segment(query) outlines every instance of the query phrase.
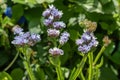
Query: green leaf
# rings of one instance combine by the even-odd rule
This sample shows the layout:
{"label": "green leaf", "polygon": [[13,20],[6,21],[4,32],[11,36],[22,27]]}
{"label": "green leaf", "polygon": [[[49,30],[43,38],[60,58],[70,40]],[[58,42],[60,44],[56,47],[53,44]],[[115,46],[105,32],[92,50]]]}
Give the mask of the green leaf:
{"label": "green leaf", "polygon": [[62,48],[64,51],[64,55],[62,56],[60,56],[61,64],[62,65],[66,63],[66,62],[69,58],[70,56],[71,58],[70,53],[71,48],[69,43],[66,43]]}
{"label": "green leaf", "polygon": [[112,0],[100,0],[100,2],[104,5],[110,2]]}
{"label": "green leaf", "polygon": [[110,2],[102,6],[102,9],[104,13],[111,14],[114,12],[115,12],[116,8],[115,10],[115,6],[113,2],[111,0]]}
{"label": "green leaf", "polygon": [[24,10],[22,5],[18,4],[17,4],[13,6],[12,9],[12,19],[15,19],[13,20],[18,21],[19,20],[22,15],[23,17]]}
{"label": "green leaf", "polygon": [[38,67],[37,66],[36,77],[40,80],[45,80],[45,75],[44,70]]}
{"label": "green leaf", "polygon": [[45,0],[45,2],[50,3],[54,2],[54,0]]}
{"label": "green leaf", "polygon": [[112,70],[108,67],[103,67],[101,70],[101,75],[99,80],[118,80],[117,76],[116,76]]}
{"label": "green leaf", "polygon": [[42,32],[40,28],[40,24],[39,26],[40,23],[38,19],[34,20],[34,19],[30,21],[29,24],[29,28],[30,32],[34,33],[38,33]]}
{"label": "green leaf", "polygon": [[25,0],[12,0],[14,3],[25,4]]}
{"label": "green leaf", "polygon": [[108,34],[112,34],[114,30],[118,29],[117,28],[116,24],[115,23],[109,24],[108,24],[104,22],[99,23],[101,24],[102,29],[107,30]]}
{"label": "green leaf", "polygon": [[2,20],[2,27],[4,28],[9,25],[12,26],[13,26],[13,23],[12,23],[10,18],[6,17]]}
{"label": "green leaf", "polygon": [[[22,80],[22,78],[24,75],[24,73],[22,69],[20,68],[17,68],[13,69],[11,73],[11,78],[12,76],[13,80]],[[19,74],[19,75],[18,76],[18,74]]]}
{"label": "green leaf", "polygon": [[36,0],[36,2],[40,4],[46,1],[44,0]]}
{"label": "green leaf", "polygon": [[102,10],[102,6],[99,1],[98,3],[98,0],[83,0],[85,1],[79,0],[69,0],[73,2],[74,2],[80,6],[84,9],[89,12],[92,12],[103,13]]}
{"label": "green leaf", "polygon": [[106,30],[110,27],[109,26],[107,23],[103,22],[99,23],[101,24],[102,29]]}
{"label": "green leaf", "polygon": [[116,51],[111,58],[111,60],[115,63],[120,65],[120,61],[119,63],[120,59],[120,51]]}
{"label": "green leaf", "polygon": [[115,48],[115,46],[114,42],[112,42],[108,45],[110,46],[107,46],[104,52],[105,55],[109,57],[109,55],[110,57]]}
{"label": "green leaf", "polygon": [[11,76],[6,72],[0,72],[0,80],[12,80]]}
{"label": "green leaf", "polygon": [[8,57],[5,53],[1,51],[0,56],[0,66],[2,66],[8,61]]}
{"label": "green leaf", "polygon": [[75,30],[71,30],[69,31],[70,33],[70,40],[71,38],[74,42],[77,38],[78,40],[79,34],[79,32]]}

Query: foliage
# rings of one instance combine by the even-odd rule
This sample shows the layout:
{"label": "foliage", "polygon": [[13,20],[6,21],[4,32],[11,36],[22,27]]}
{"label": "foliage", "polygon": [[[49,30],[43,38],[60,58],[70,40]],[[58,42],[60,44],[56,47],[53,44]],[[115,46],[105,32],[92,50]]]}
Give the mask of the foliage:
{"label": "foliage", "polygon": [[[85,60],[84,55],[77,50],[77,46],[75,43],[76,39],[80,38],[82,35],[84,31],[83,30],[84,25],[82,25],[82,22],[86,19],[97,23],[97,28],[95,32],[94,33],[97,38],[99,45],[94,50],[93,54],[91,53],[93,57],[93,61],[97,61],[95,66],[94,67],[93,71],[94,71],[93,75],[98,74],[97,76],[93,76],[94,78],[98,77],[99,79],[97,80],[119,80],[120,78],[120,25],[120,0],[0,0],[0,53],[0,79],[3,80],[20,80],[29,79],[28,74],[29,76],[29,71],[33,71],[33,73],[38,80],[57,80],[57,76],[61,77],[61,80],[63,80],[63,76],[66,79],[75,80],[74,76],[78,75],[76,80],[88,80],[86,79],[89,75],[89,70],[90,70],[89,66],[91,63],[89,62],[90,58],[90,54],[88,55],[88,59]],[[53,55],[53,57],[48,53],[49,49],[50,48],[54,47],[53,44],[55,40],[53,40],[47,37],[47,27],[43,24],[44,18],[42,15],[43,11],[48,8],[48,4],[52,4],[57,8],[63,12],[63,17],[62,15],[61,21],[64,21],[66,24],[66,28],[63,29],[70,33],[70,38],[66,44],[65,42],[65,45],[58,47],[60,48],[64,51],[64,55],[59,56],[57,60]],[[25,31],[29,31],[32,33],[40,34],[41,36],[41,42],[39,42],[35,45],[30,47],[27,46],[26,51],[24,51],[24,48],[19,48],[13,45],[11,42],[14,38],[14,33],[12,32],[12,28],[16,25],[18,25],[22,27]],[[106,47],[103,48],[104,44],[102,40],[104,36],[108,35],[111,40],[111,43]],[[82,65],[82,69],[80,74],[75,73],[75,69],[77,73],[77,67],[80,66],[80,62],[84,58],[83,62],[86,61],[86,63]],[[30,56],[29,60],[31,64],[26,64],[28,63],[24,61],[29,55]],[[102,52],[98,60],[96,60],[96,56],[101,52],[98,51]],[[12,12],[6,12],[6,11],[8,7],[10,7]],[[24,66],[28,65],[28,69]],[[19,55],[17,55],[18,50],[19,51]],[[7,14],[11,14],[12,16],[7,15]],[[15,61],[13,61],[15,57],[16,57]],[[28,53],[28,52],[31,53],[28,55]],[[102,49],[104,50],[102,51],[100,50]],[[26,56],[24,55],[27,54],[27,56]],[[58,65],[60,66],[55,66]]]}

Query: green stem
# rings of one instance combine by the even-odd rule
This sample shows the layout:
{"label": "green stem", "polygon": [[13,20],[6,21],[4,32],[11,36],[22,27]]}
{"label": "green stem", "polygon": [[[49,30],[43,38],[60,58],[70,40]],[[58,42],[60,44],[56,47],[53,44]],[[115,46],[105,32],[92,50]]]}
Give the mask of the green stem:
{"label": "green stem", "polygon": [[85,80],[85,78],[83,72],[81,72],[80,75],[81,80]]}
{"label": "green stem", "polygon": [[25,61],[23,62],[26,69],[30,78],[30,80],[36,80],[31,67],[30,66],[29,62],[27,61]]}
{"label": "green stem", "polygon": [[99,80],[100,71],[97,67],[95,70],[96,74],[95,76],[95,80]]}
{"label": "green stem", "polygon": [[21,49],[23,49],[23,53],[24,57],[23,62],[25,68],[29,76],[30,80],[36,80],[36,79],[33,72],[31,66],[30,65],[30,61],[31,49],[27,46],[23,46],[25,47]]}
{"label": "green stem", "polygon": [[84,66],[87,59],[87,54],[85,54],[82,59],[82,60],[79,65],[78,65],[76,70],[75,70],[73,74],[71,74],[69,80],[76,80],[76,79],[81,72]]}
{"label": "green stem", "polygon": [[62,72],[60,68],[60,66],[56,66],[56,70],[58,78],[58,80],[64,80],[64,78],[62,74]]}
{"label": "green stem", "polygon": [[90,52],[88,57],[89,59],[89,71],[88,80],[93,80],[93,52]]}
{"label": "green stem", "polygon": [[95,65],[99,59],[105,49],[105,46],[103,46],[99,52],[97,56],[94,61],[93,65]]}
{"label": "green stem", "polygon": [[18,57],[19,53],[19,51],[18,51],[11,63],[3,70],[6,71],[14,64],[14,63]]}

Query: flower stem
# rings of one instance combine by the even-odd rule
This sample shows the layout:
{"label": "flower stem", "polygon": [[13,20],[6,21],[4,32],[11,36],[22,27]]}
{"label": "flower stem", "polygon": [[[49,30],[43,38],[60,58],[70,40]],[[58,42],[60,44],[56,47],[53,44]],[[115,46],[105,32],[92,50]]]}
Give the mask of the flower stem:
{"label": "flower stem", "polygon": [[87,59],[87,55],[86,53],[83,57],[81,62],[80,63],[79,65],[78,63],[77,69],[72,73],[71,74],[69,80],[76,80],[76,79],[81,72],[84,66]]}
{"label": "flower stem", "polygon": [[11,63],[2,71],[7,71],[14,63],[18,57],[19,53],[19,51],[18,51]]}
{"label": "flower stem", "polygon": [[100,71],[97,67],[95,70],[96,74],[95,76],[95,80],[99,80]]}
{"label": "flower stem", "polygon": [[93,80],[93,52],[90,52],[88,56],[89,60],[89,71],[88,80]]}
{"label": "flower stem", "polygon": [[82,71],[80,74],[80,76],[81,80],[85,80],[85,77]]}
{"label": "flower stem", "polygon": [[28,46],[23,47],[25,48],[21,48],[23,49],[23,53],[24,57],[23,62],[25,68],[29,76],[30,80],[36,80],[36,79],[33,72],[31,67],[30,64],[30,59],[31,51],[33,51],[29,48],[28,47]]}
{"label": "flower stem", "polygon": [[103,46],[99,52],[93,63],[93,65],[96,65],[97,62],[105,49],[105,46]]}
{"label": "flower stem", "polygon": [[30,66],[29,62],[25,60],[26,61],[23,61],[25,67],[27,71],[30,78],[30,80],[36,80],[31,67]]}
{"label": "flower stem", "polygon": [[62,72],[60,68],[60,66],[56,66],[55,68],[57,73],[58,79],[59,80],[64,80],[64,78],[62,74]]}

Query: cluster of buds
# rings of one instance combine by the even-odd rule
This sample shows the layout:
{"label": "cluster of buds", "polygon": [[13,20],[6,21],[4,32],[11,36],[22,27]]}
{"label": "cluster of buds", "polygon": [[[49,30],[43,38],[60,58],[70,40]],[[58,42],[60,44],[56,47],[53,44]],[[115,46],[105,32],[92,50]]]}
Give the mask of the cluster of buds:
{"label": "cluster of buds", "polygon": [[12,44],[19,46],[23,46],[26,45],[33,46],[34,45],[41,40],[40,35],[33,33],[27,32],[23,32],[23,30],[20,26],[16,25],[18,26],[13,27],[12,31],[13,31],[16,36],[15,35],[13,42],[12,40]]}
{"label": "cluster of buds", "polygon": [[[70,34],[69,33],[65,31],[62,33],[60,33],[60,30],[66,27],[66,25],[63,21],[59,21],[59,20],[62,16],[63,15],[62,11],[60,11],[53,6],[54,5],[49,5],[49,8],[44,11],[42,15],[44,16],[44,19],[45,17],[43,24],[44,22],[44,25],[48,27],[47,33],[49,37],[55,38],[59,36],[61,34],[59,41],[60,46],[61,45],[64,45],[68,40],[70,36]],[[53,49],[49,49],[49,53],[53,54],[51,55],[57,55],[55,54],[59,55],[62,55],[63,53],[64,52],[60,49],[55,47]]]}
{"label": "cluster of buds", "polygon": [[82,22],[80,23],[84,26],[85,30],[86,30],[90,32],[94,32],[95,31],[97,27],[97,23],[95,22],[90,21],[86,19]]}

